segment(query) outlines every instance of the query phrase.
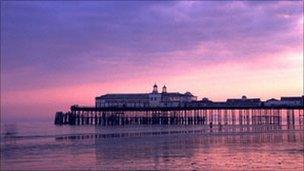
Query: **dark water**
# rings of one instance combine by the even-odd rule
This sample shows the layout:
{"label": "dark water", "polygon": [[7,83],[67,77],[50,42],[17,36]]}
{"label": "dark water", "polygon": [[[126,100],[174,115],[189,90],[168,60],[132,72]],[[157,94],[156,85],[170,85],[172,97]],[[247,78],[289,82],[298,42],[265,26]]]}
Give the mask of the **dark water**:
{"label": "dark water", "polygon": [[206,126],[142,126],[108,127],[82,126],[55,126],[50,123],[31,123],[33,124],[1,125],[1,170],[131,170],[136,169],[143,170],[160,169],[181,170],[188,169],[231,170],[304,170],[304,135],[303,128],[298,126],[294,127],[289,127],[285,126],[281,127],[268,126],[250,127],[245,126],[216,127],[210,128]]}

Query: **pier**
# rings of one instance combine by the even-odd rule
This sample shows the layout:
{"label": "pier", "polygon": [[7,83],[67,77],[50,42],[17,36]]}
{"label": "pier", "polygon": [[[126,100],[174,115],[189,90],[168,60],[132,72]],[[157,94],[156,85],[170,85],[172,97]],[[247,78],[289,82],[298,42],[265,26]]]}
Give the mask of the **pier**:
{"label": "pier", "polygon": [[70,111],[65,113],[63,112],[57,112],[55,116],[55,125],[95,125],[104,126],[127,125],[209,125],[211,128],[213,124],[221,126],[226,125],[304,125],[304,109],[302,106],[292,107],[285,106],[267,107],[195,107],[143,107],[139,108],[131,107],[127,108],[111,107],[106,108],[71,106]]}

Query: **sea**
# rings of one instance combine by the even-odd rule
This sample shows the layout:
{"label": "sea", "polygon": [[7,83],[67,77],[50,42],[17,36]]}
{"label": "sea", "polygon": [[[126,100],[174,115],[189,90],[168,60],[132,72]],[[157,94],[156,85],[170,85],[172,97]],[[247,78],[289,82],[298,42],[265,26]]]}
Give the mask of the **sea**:
{"label": "sea", "polygon": [[269,125],[255,126],[241,125],[235,126],[225,125],[220,127],[214,126],[211,128],[207,125],[165,125],[153,125],[104,126],[85,125],[81,126],[57,126],[50,122],[34,122],[36,123],[1,124],[1,170],[123,170],[285,170],[304,170],[304,130],[303,126],[279,126]]}

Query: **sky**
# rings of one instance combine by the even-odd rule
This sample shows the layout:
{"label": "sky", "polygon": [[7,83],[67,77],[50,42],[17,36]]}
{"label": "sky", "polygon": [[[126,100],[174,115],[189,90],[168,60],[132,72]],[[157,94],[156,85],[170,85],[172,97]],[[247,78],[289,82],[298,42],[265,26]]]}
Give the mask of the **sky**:
{"label": "sky", "polygon": [[159,87],[166,85],[169,92],[183,92],[190,91],[200,99],[204,97],[216,101],[240,97],[245,94],[249,97],[259,97],[263,100],[285,96],[299,96],[303,94],[303,1],[268,1],[264,2],[252,1],[175,1],[171,2],[153,1],[102,2],[66,1],[1,1],[1,119],[6,122],[28,120],[50,120],[56,111],[67,111],[70,105],[76,104],[83,105],[94,105],[94,98],[105,93],[140,92],[151,92],[153,84],[157,83]]}

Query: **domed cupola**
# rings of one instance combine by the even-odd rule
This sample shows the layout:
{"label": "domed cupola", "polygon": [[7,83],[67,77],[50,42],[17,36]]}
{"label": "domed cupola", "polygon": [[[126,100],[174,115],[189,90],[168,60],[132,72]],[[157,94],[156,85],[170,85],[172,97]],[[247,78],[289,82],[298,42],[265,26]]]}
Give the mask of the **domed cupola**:
{"label": "domed cupola", "polygon": [[153,89],[152,93],[158,93],[158,85],[157,87],[156,82],[153,87]]}
{"label": "domed cupola", "polygon": [[162,89],[162,93],[167,93],[167,87],[164,85]]}

